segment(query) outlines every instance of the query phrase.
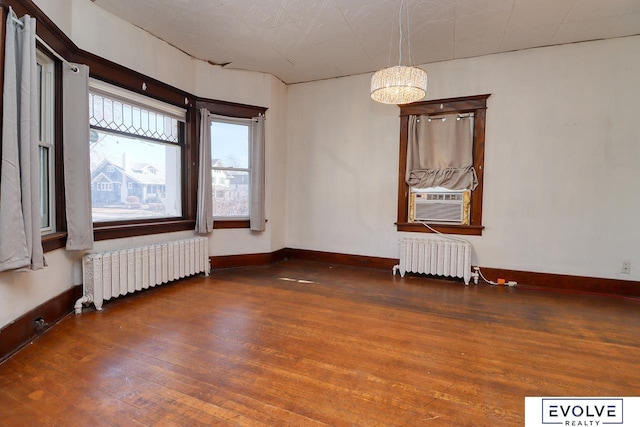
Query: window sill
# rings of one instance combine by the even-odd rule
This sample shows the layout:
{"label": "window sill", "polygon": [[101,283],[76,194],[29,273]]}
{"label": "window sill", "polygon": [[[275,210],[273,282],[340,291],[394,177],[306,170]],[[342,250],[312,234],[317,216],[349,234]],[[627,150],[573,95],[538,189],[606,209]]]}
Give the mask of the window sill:
{"label": "window sill", "polygon": [[177,219],[175,220],[169,220],[153,222],[120,224],[104,224],[94,223],[94,240],[97,241],[121,238],[173,232],[191,230],[195,230],[195,220],[190,220]]}
{"label": "window sill", "polygon": [[[430,224],[428,225],[441,233],[448,234],[471,235],[481,235],[484,228],[483,226],[473,225],[458,225],[436,224]],[[397,227],[397,231],[409,232],[432,233],[434,232],[420,223],[396,223]]]}
{"label": "window sill", "polygon": [[[191,220],[172,220],[152,223],[145,223],[109,225],[94,225],[94,240],[96,241],[155,234],[191,230],[195,230],[195,221]],[[44,254],[66,246],[67,232],[58,232],[44,235],[41,238]],[[222,228],[244,228],[239,226],[237,227],[219,227]],[[249,221],[243,221],[247,223],[246,228],[249,228]]]}
{"label": "window sill", "polygon": [[56,232],[51,234],[42,235],[41,240],[43,248],[43,252],[46,253],[66,246],[67,234],[66,232]]}
{"label": "window sill", "polygon": [[231,220],[215,219],[213,223],[213,229],[239,229],[250,228],[250,220]]}

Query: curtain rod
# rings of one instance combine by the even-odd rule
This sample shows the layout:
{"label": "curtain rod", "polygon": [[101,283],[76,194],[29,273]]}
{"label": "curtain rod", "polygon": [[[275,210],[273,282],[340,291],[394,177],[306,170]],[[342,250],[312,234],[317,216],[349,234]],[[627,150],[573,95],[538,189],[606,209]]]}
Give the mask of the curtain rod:
{"label": "curtain rod", "polygon": [[[72,64],[60,55],[45,42],[41,37],[36,34],[35,36],[38,41],[53,55],[61,61],[70,67],[73,72],[76,73],[79,71],[79,68],[75,65]],[[24,23],[16,17],[12,15],[11,18],[13,22],[17,23],[20,27],[24,28]]]}

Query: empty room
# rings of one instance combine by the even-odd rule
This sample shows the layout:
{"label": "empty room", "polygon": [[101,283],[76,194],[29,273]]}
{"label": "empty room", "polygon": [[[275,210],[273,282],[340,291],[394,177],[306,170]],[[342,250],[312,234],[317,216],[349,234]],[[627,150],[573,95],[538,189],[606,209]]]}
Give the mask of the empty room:
{"label": "empty room", "polygon": [[640,95],[640,0],[541,0],[0,0],[2,72],[0,196],[0,426],[198,426],[449,426],[640,425],[640,135],[637,106]]}

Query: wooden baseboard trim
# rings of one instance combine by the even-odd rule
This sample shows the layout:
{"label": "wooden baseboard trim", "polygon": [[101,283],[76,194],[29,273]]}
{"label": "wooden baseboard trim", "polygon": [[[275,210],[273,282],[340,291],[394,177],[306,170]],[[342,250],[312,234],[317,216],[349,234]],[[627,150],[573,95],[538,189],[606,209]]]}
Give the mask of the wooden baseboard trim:
{"label": "wooden baseboard trim", "polygon": [[[481,267],[481,271],[487,279],[495,281],[498,277],[516,281],[523,287],[527,287],[531,289],[538,287],[547,290],[561,291],[569,293],[588,293],[604,295],[616,295],[634,297],[640,297],[640,282],[612,279],[533,272]],[[391,269],[399,263],[399,259],[373,257],[335,253],[289,248],[285,248],[285,258],[298,259],[335,264],[383,269]]]}
{"label": "wooden baseboard trim", "polygon": [[290,259],[298,259],[333,264],[353,266],[382,269],[391,269],[394,265],[398,264],[398,260],[394,259],[325,252],[299,249],[285,248],[271,253],[245,254],[238,255],[218,256],[210,257],[211,269],[218,269],[259,266],[268,265]]}
{"label": "wooden baseboard trim", "polygon": [[[486,278],[493,281],[499,278],[517,282],[523,288],[539,288],[552,291],[560,291],[570,293],[586,293],[604,295],[615,295],[631,297],[640,297],[640,282],[614,279],[610,279],[512,270],[487,267],[481,267],[481,271]],[[297,259],[332,264],[390,270],[399,263],[398,259],[365,256],[291,248],[285,248],[272,253],[251,254],[211,257],[211,268],[215,269],[260,266],[267,265],[289,259]]]}
{"label": "wooden baseboard trim", "polygon": [[298,259],[342,265],[381,269],[387,269],[391,271],[394,265],[398,264],[398,260],[396,259],[346,254],[289,248],[285,248],[285,256],[289,259]]}
{"label": "wooden baseboard trim", "polygon": [[[533,272],[481,267],[481,270],[487,279],[495,281],[498,277],[516,281],[522,286],[530,289],[541,288],[546,290],[561,291],[569,293],[586,293],[604,295],[615,295],[633,297],[640,297],[640,282],[600,278]],[[299,249],[285,248],[285,257],[291,259],[299,259],[334,264],[391,270],[395,265],[399,264],[399,259],[373,257]]]}
{"label": "wooden baseboard trim", "polygon": [[640,282],[614,279],[599,278],[546,273],[531,272],[485,267],[481,267],[482,274],[489,280],[495,281],[499,278],[503,278],[508,281],[515,281],[524,287],[536,287],[558,291],[558,290],[570,293],[585,293],[615,295],[636,297],[640,297]]}
{"label": "wooden baseboard trim", "polygon": [[214,256],[210,257],[210,261],[211,269],[219,269],[245,267],[261,266],[268,265],[282,261],[285,259],[285,248],[271,253],[246,254],[222,256]]}
{"label": "wooden baseboard trim", "polygon": [[[77,285],[57,296],[33,309],[24,315],[0,329],[0,362],[4,360],[45,331],[72,311],[76,300],[82,296],[82,285]],[[41,317],[44,321],[42,327],[38,328],[34,320]]]}

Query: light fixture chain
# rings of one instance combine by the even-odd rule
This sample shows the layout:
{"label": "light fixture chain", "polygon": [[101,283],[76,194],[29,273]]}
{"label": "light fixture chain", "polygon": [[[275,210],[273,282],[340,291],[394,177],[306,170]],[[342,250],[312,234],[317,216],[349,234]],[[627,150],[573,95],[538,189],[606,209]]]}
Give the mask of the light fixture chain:
{"label": "light fixture chain", "polygon": [[408,54],[409,60],[407,65],[412,66],[411,44],[410,27],[409,5],[407,5],[406,12],[406,20],[407,34]]}
{"label": "light fixture chain", "polygon": [[399,27],[399,64],[397,65],[401,66],[402,64],[402,44],[403,38],[402,17],[402,12],[404,1],[405,0],[401,0],[400,3],[400,7],[398,15]]}

